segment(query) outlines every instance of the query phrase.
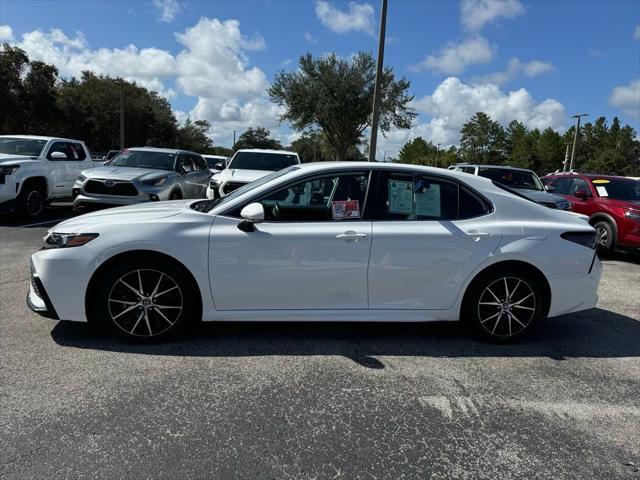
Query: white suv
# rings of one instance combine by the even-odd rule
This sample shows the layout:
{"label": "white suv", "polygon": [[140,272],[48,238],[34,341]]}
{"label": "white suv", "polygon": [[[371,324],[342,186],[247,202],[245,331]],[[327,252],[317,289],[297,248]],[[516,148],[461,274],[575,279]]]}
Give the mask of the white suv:
{"label": "white suv", "polygon": [[90,152],[82,141],[55,137],[12,135],[0,136],[0,211],[16,211],[19,215],[29,218],[37,217],[43,211],[46,204],[55,199],[71,199],[73,184],[81,171],[93,168],[96,164],[91,158]]}
{"label": "white suv", "polygon": [[234,154],[227,167],[212,176],[207,191],[207,199],[220,198],[239,188],[272,172],[280,170],[290,166],[300,164],[300,159],[297,153],[289,151],[261,149],[241,149]]}

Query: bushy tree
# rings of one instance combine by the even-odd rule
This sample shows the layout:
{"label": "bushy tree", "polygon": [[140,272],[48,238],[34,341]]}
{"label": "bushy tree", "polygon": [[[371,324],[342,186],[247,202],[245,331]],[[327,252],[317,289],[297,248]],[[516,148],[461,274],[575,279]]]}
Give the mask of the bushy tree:
{"label": "bushy tree", "polygon": [[251,148],[268,149],[282,149],[282,145],[278,140],[271,138],[271,134],[268,129],[260,127],[251,127],[240,135],[235,145],[235,150]]}
{"label": "bushy tree", "polygon": [[211,139],[206,135],[211,126],[210,122],[203,120],[197,120],[194,122],[188,118],[183,126],[178,129],[176,139],[176,147],[200,153],[205,153],[212,149],[213,145]]}
{"label": "bushy tree", "polygon": [[[375,76],[375,61],[370,53],[360,52],[349,59],[343,59],[334,54],[315,58],[309,53],[300,57],[298,70],[290,72],[280,71],[267,91],[272,101],[285,109],[280,120],[289,122],[295,130],[305,131],[318,129],[322,131],[328,144],[333,151],[333,159],[342,161],[355,153],[353,149],[361,143],[363,133],[371,124],[373,96]],[[403,129],[410,127],[416,115],[410,103],[414,97],[408,94],[410,82],[403,78],[397,80],[392,69],[388,67],[383,71],[380,111],[380,129],[383,134],[387,132],[393,127]]]}
{"label": "bushy tree", "polygon": [[504,130],[500,124],[492,119],[485,112],[477,112],[470,120],[463,125],[461,132],[461,151],[466,161],[484,164],[502,164],[505,158],[505,150],[506,142]]}

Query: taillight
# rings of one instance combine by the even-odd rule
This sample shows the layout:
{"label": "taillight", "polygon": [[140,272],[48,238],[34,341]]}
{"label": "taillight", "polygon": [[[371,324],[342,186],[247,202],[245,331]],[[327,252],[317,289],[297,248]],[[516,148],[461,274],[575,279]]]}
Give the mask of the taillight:
{"label": "taillight", "polygon": [[579,244],[592,249],[596,249],[596,231],[579,231],[577,232],[566,232],[561,234],[561,237],[566,240]]}

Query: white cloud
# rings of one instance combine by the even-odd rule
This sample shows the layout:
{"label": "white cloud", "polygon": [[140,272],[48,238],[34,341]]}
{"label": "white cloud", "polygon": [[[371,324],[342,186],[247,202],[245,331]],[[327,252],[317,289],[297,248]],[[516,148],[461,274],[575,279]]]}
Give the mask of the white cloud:
{"label": "white cloud", "polygon": [[460,43],[449,42],[436,54],[429,55],[421,63],[408,67],[412,71],[418,71],[427,69],[446,74],[459,74],[463,72],[467,66],[475,64],[484,64],[489,62],[494,58],[495,48],[491,46],[486,39],[480,36],[475,36]]}
{"label": "white cloud", "polygon": [[640,40],[640,24],[638,24],[635,29],[634,32],[634,38]]}
{"label": "white cloud", "polygon": [[12,41],[14,37],[13,38],[13,33],[12,28],[8,25],[0,25],[0,41]]}
{"label": "white cloud", "polygon": [[378,154],[379,158],[386,149],[388,156],[395,156],[403,144],[410,139],[421,136],[426,140],[445,148],[459,143],[461,127],[477,112],[484,112],[503,125],[507,125],[512,119],[517,119],[530,128],[544,129],[549,127],[562,132],[565,122],[565,107],[555,99],[547,99],[538,103],[524,88],[507,92],[503,91],[495,84],[473,85],[464,84],[457,77],[449,77],[436,88],[433,93],[414,101],[414,106],[422,118],[429,117],[428,121],[419,123],[409,130],[394,130],[386,137],[381,139]]}
{"label": "white cloud", "polygon": [[348,11],[342,11],[331,3],[324,0],[317,0],[315,10],[317,16],[322,23],[334,32],[341,33],[345,33],[351,31],[360,31],[372,35],[374,31],[374,9],[370,4],[362,3],[350,2]]}
{"label": "white cloud", "polygon": [[478,30],[490,23],[501,17],[508,18],[513,18],[525,13],[525,6],[518,0],[462,0],[460,7],[460,18],[463,25],[470,30]]}
{"label": "white cloud", "polygon": [[627,85],[618,86],[614,88],[610,96],[609,101],[610,104],[620,109],[625,114],[636,119],[640,119],[640,78],[639,78],[632,81]]}
{"label": "white cloud", "polygon": [[306,42],[314,44],[318,43],[318,39],[312,35],[309,31],[305,31],[303,37]]}
{"label": "white cloud", "polygon": [[513,56],[509,61],[507,68],[503,71],[487,75],[481,76],[476,78],[474,83],[492,83],[498,85],[502,85],[518,78],[522,76],[530,78],[545,74],[550,72],[555,68],[552,64],[538,60],[534,60],[527,62],[523,62]]}
{"label": "white cloud", "polygon": [[153,0],[153,5],[157,8],[160,21],[168,23],[172,22],[180,12],[182,8],[177,0]]}

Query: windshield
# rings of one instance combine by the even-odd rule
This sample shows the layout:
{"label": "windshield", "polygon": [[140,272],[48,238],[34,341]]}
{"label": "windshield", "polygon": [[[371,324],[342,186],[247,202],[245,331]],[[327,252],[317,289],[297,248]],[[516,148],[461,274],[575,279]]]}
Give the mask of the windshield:
{"label": "windshield", "polygon": [[215,168],[216,165],[220,163],[225,164],[227,160],[223,157],[212,157],[204,156],[205,159],[209,168]]}
{"label": "windshield", "polygon": [[485,177],[515,189],[523,189],[540,191],[544,190],[542,183],[534,172],[525,170],[520,170],[505,168],[494,168],[480,167],[478,173],[479,176]]}
{"label": "windshield", "polygon": [[611,198],[616,200],[629,201],[636,201],[640,200],[640,181],[634,180],[612,179],[593,179],[592,182],[599,196]]}
{"label": "windshield", "polygon": [[195,203],[191,205],[193,209],[204,212],[208,212],[214,208],[225,204],[229,202],[243,194],[268,182],[293,171],[300,167],[292,166],[291,167],[278,171],[272,173],[260,178],[241,187],[226,196],[219,198]]}
{"label": "windshield", "polygon": [[174,171],[175,153],[170,153],[149,151],[129,150],[125,150],[112,159],[108,164],[110,166],[143,168]]}
{"label": "windshield", "polygon": [[289,166],[298,164],[297,156],[290,154],[271,153],[255,152],[237,152],[233,158],[229,167],[233,169],[246,169],[251,170],[274,171],[280,170]]}
{"label": "windshield", "polygon": [[47,141],[39,139],[29,139],[6,137],[0,137],[0,153],[3,154],[18,155],[31,156],[35,157],[39,156]]}

